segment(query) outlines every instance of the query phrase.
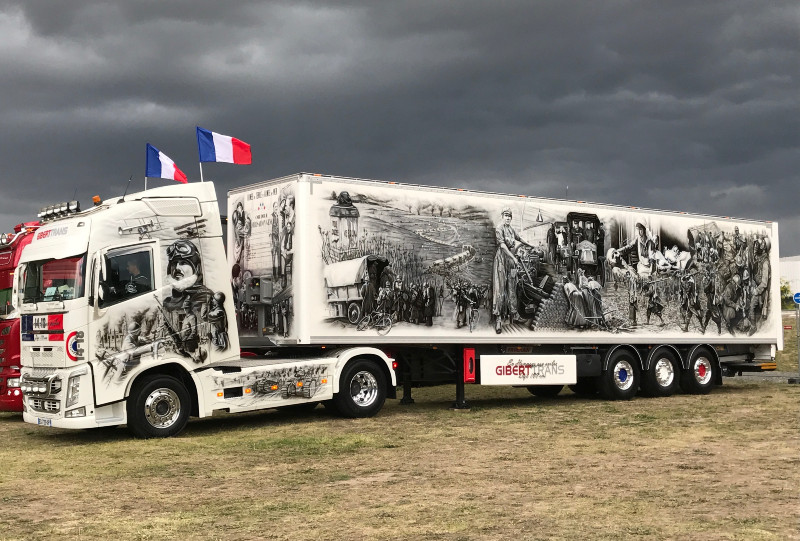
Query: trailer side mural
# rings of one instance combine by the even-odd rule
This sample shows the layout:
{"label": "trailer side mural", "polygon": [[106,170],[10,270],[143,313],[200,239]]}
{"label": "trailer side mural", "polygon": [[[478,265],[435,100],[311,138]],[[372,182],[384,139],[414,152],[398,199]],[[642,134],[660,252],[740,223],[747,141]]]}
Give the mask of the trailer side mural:
{"label": "trailer side mural", "polygon": [[228,198],[228,213],[230,217],[228,258],[240,337],[247,339],[267,338],[272,341],[284,340],[296,335],[293,322],[294,306],[292,289],[294,260],[295,206],[294,184],[285,183],[234,194]]}
{"label": "trailer side mural", "polygon": [[768,224],[709,219],[607,207],[503,197],[487,197],[429,189],[399,190],[390,184],[375,185],[327,182],[312,192],[313,213],[319,220],[313,253],[322,254],[318,268],[325,319],[311,332],[321,337],[362,338],[370,332],[410,340],[469,335],[472,340],[534,336],[562,340],[565,330],[587,337],[625,333],[630,341],[638,334],[661,340],[697,340],[708,334],[744,337],[762,334],[771,339],[777,312],[771,305],[772,231]]}

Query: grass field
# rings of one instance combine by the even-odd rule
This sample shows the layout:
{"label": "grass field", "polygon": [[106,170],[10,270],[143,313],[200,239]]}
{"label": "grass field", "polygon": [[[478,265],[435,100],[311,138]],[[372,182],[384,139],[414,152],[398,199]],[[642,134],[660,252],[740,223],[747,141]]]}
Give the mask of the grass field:
{"label": "grass field", "polygon": [[[776,358],[778,366],[777,371],[790,371],[798,374],[797,324],[795,315],[783,317],[784,335],[784,349],[777,354]],[[785,329],[786,326],[791,326],[793,329]]]}
{"label": "grass field", "polygon": [[455,393],[452,386],[415,390],[416,405],[405,406],[391,400],[375,419],[345,420],[330,416],[322,407],[304,415],[278,411],[194,420],[179,437],[166,440],[134,440],[125,429],[72,432],[25,425],[17,414],[0,414],[2,449],[0,539],[405,539],[786,539],[798,536],[798,489],[800,482],[797,421],[800,387],[779,383],[750,383],[734,379],[708,396],[679,395],[664,399],[639,398],[625,403],[580,398],[566,390],[556,399],[533,398],[522,388],[467,387],[471,410],[462,412],[447,409]]}

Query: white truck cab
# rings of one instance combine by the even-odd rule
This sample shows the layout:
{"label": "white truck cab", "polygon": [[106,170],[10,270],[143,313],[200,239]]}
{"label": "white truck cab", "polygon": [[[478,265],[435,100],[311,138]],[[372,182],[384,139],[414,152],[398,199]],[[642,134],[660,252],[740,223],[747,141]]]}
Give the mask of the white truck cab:
{"label": "white truck cab", "polygon": [[[61,428],[86,428],[126,424],[139,436],[169,436],[183,428],[190,414],[203,417],[218,409],[238,411],[333,399],[334,379],[347,360],[359,354],[353,350],[290,360],[241,358],[228,269],[222,239],[223,234],[213,182],[163,187],[101,203],[89,210],[56,218],[42,226],[25,252],[15,275],[14,294],[21,313],[22,362],[21,385],[24,395],[24,421]],[[375,390],[393,383],[390,358],[374,349],[386,368],[370,381]],[[354,409],[353,416],[371,412],[379,398],[375,392],[366,409]]]}

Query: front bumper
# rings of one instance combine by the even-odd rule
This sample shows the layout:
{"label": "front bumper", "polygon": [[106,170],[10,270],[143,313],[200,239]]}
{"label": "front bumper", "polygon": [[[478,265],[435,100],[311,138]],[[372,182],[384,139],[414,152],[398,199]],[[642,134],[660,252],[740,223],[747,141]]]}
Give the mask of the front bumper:
{"label": "front bumper", "polygon": [[124,423],[124,407],[120,404],[95,408],[91,368],[87,365],[67,369],[54,369],[46,370],[23,367],[20,385],[23,392],[23,421],[42,426],[72,429],[85,429]]}

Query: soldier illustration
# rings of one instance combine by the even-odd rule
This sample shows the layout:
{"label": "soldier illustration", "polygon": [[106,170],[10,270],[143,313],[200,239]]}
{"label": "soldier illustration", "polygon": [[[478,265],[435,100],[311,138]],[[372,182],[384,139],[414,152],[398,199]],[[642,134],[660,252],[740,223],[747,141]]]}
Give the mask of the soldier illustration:
{"label": "soldier illustration", "polygon": [[771,270],[769,258],[770,240],[765,237],[756,242],[755,248],[754,278],[752,300],[750,308],[749,318],[752,323],[750,334],[754,334],[762,319],[768,315],[769,287]]}
{"label": "soldier illustration", "polygon": [[723,283],[721,277],[716,273],[712,267],[707,267],[703,279],[703,289],[706,299],[706,307],[702,326],[707,327],[709,321],[713,321],[717,324],[718,330],[718,334],[721,334],[722,312],[722,299]]}
{"label": "soldier illustration", "polygon": [[361,313],[363,317],[367,317],[374,311],[377,306],[377,298],[378,294],[374,284],[370,277],[368,271],[365,271],[360,290],[360,294],[362,298]]}
{"label": "soldier illustration", "polygon": [[688,328],[692,318],[696,317],[701,329],[701,333],[705,333],[705,326],[702,319],[701,312],[702,310],[695,280],[692,275],[682,276],[681,282],[680,297],[680,311],[683,327],[683,332],[688,332]]}
{"label": "soldier illustration", "polygon": [[436,307],[436,294],[435,289],[432,284],[425,282],[423,285],[423,290],[422,294],[424,309],[423,313],[425,321],[425,325],[429,327],[433,325],[433,319]]}
{"label": "soldier illustration", "polygon": [[271,243],[272,276],[274,281],[277,281],[281,274],[282,257],[281,250],[281,240],[280,236],[281,232],[281,216],[279,210],[278,203],[274,201],[273,206],[271,229],[270,237]]}
{"label": "soldier illustration", "polygon": [[[171,321],[170,326],[176,348],[181,353],[192,358],[196,362],[203,362],[207,356],[207,352],[200,347],[199,324],[208,322],[214,293],[204,285],[200,254],[197,248],[191,241],[183,239],[175,242],[167,248],[168,265],[167,271],[172,290],[171,295],[163,300],[163,309]],[[227,349],[227,339],[224,348],[219,349]]]}
{"label": "soldier illustration", "polygon": [[231,221],[233,225],[234,235],[234,262],[239,264],[240,267],[243,268],[244,259],[249,249],[249,239],[251,234],[252,228],[251,220],[246,214],[243,207],[243,203],[239,201],[231,216]]}
{"label": "soldier illustration", "polygon": [[647,298],[646,323],[649,324],[650,322],[651,315],[656,315],[661,322],[662,327],[665,324],[662,315],[664,305],[659,294],[658,288],[656,282],[649,282],[645,284],[644,291]]}

